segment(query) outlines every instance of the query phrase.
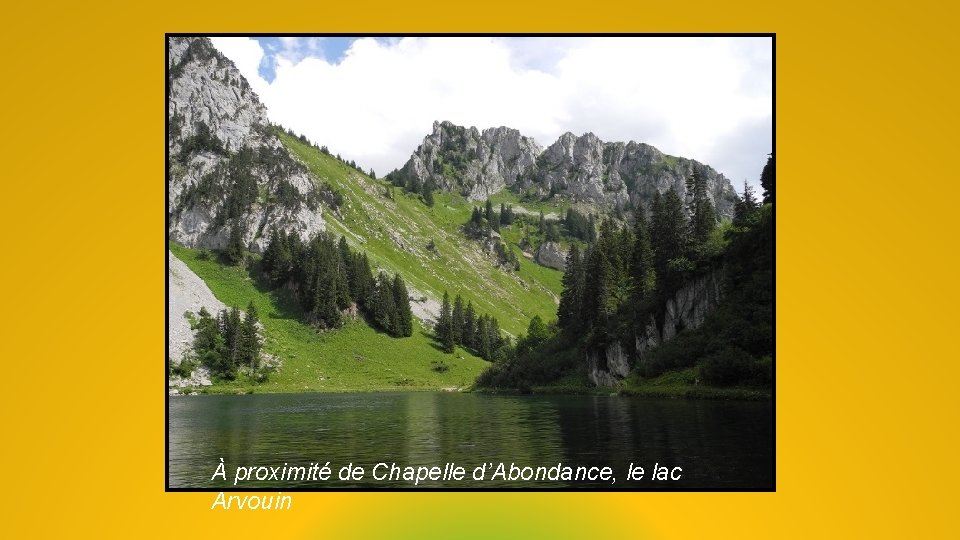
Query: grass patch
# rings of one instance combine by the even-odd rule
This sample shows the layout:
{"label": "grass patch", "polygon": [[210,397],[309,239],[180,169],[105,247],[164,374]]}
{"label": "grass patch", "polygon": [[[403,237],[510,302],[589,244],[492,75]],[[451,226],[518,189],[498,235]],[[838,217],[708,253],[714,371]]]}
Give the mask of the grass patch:
{"label": "grass patch", "polygon": [[[506,272],[496,267],[493,256],[481,250],[481,244],[465,237],[460,227],[468,221],[473,205],[457,193],[436,192],[434,207],[427,207],[416,194],[407,193],[383,180],[375,180],[279,131],[280,139],[308,168],[319,182],[327,183],[343,195],[345,201],[337,213],[325,212],[323,216],[331,231],[346,237],[352,247],[366,252],[373,266],[401,274],[415,296],[424,295],[439,301],[445,290],[472,302],[479,313],[485,313],[497,317],[503,330],[515,336],[525,331],[531,318],[536,315],[548,321],[555,318],[562,274],[523,259],[517,247],[520,240],[519,229],[502,231],[505,240],[522,261],[518,272]],[[426,248],[432,241],[433,249]]]}
{"label": "grass patch", "polygon": [[[408,389],[432,390],[442,388],[469,386],[489,363],[460,349],[453,356],[442,353],[418,321],[414,319],[414,335],[408,338],[393,338],[370,327],[362,320],[349,321],[342,329],[322,333],[297,320],[298,308],[286,294],[261,288],[246,270],[222,264],[217,257],[211,257],[203,250],[190,249],[171,243],[170,250],[205,282],[217,298],[229,306],[245,307],[250,301],[256,306],[264,327],[265,340],[264,351],[281,358],[282,367],[263,384],[241,379],[216,383],[214,387],[206,389],[204,393],[224,393],[381,390]],[[440,373],[432,368],[440,362],[448,368]]]}

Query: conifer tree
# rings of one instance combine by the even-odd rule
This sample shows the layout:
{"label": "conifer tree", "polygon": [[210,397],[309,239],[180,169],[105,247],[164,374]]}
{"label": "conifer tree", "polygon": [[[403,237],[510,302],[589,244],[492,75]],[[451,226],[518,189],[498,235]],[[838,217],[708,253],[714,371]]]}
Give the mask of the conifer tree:
{"label": "conifer tree", "polygon": [[355,273],[358,284],[358,288],[356,293],[355,298],[369,313],[372,308],[371,305],[376,285],[376,281],[373,275],[366,252],[358,255]]}
{"label": "conifer tree", "polygon": [[527,345],[532,348],[534,348],[546,341],[549,336],[547,328],[541,317],[539,315],[535,315],[529,323],[526,338]]}
{"label": "conifer tree", "polygon": [[242,356],[241,361],[252,369],[256,369],[258,367],[261,345],[257,331],[258,320],[257,311],[251,300],[246,311],[241,330],[241,345]]}
{"label": "conifer tree", "polygon": [[396,323],[394,329],[394,335],[397,337],[408,337],[412,335],[412,314],[409,303],[409,295],[404,282],[398,272],[394,277],[392,288],[397,312]]}
{"label": "conifer tree", "polygon": [[322,326],[326,328],[338,328],[342,323],[340,310],[337,304],[338,297],[337,284],[336,278],[330,268],[317,276],[317,284],[315,288],[314,320]]}
{"label": "conifer tree", "polygon": [[489,339],[490,346],[488,355],[486,359],[491,360],[495,357],[496,353],[501,349],[504,344],[502,335],[501,334],[498,320],[495,317],[489,316],[488,321],[488,327]]}
{"label": "conifer tree", "polygon": [[661,288],[667,288],[674,283],[674,275],[669,269],[669,262],[683,256],[685,245],[685,232],[686,224],[682,201],[674,190],[670,189],[662,195],[656,194],[653,201],[652,210],[651,233],[654,255],[654,267],[658,282]]}
{"label": "conifer tree", "polygon": [[433,193],[435,186],[432,179],[427,179],[422,186],[422,196],[424,201],[427,206],[432,207],[434,204],[434,197]]}
{"label": "conifer tree", "polygon": [[243,260],[244,252],[244,247],[241,228],[237,220],[234,220],[231,225],[227,247],[227,257],[230,263],[234,265],[240,264]]}
{"label": "conifer tree", "polygon": [[587,282],[584,298],[585,321],[587,325],[596,328],[605,328],[610,314],[615,307],[613,303],[613,272],[609,261],[604,250],[596,245],[591,251],[586,267],[586,274],[591,277]]}
{"label": "conifer tree", "polygon": [[380,272],[377,279],[374,310],[376,323],[386,332],[391,335],[395,334],[394,322],[397,318],[397,311],[395,297],[390,279],[384,272]]}
{"label": "conifer tree", "polygon": [[478,225],[482,223],[483,215],[479,207],[474,207],[471,217],[470,222],[472,224]]}
{"label": "conifer tree", "polygon": [[464,311],[462,338],[462,343],[464,347],[471,349],[476,349],[476,344],[475,336],[476,330],[476,318],[474,309],[471,301],[468,300],[467,305]]}
{"label": "conifer tree", "polygon": [[452,311],[452,326],[453,340],[455,344],[463,346],[464,312],[464,307],[461,296],[458,294],[455,298]]}
{"label": "conifer tree", "polygon": [[231,368],[235,368],[241,361],[241,341],[240,337],[241,327],[241,314],[239,309],[235,305],[229,311],[223,310],[221,326],[226,348],[226,355],[228,359],[228,363]]}
{"label": "conifer tree", "polygon": [[688,212],[690,216],[690,238],[694,246],[700,246],[706,241],[716,224],[716,213],[712,203],[709,199],[706,178],[700,170],[695,168],[692,173],[687,179],[686,184],[687,192],[690,199],[688,206]]}
{"label": "conifer tree", "polygon": [[348,279],[346,269],[340,262],[339,258],[334,254],[328,263],[329,267],[328,271],[331,277],[332,284],[335,294],[335,301],[339,312],[350,307],[352,300],[350,294]]}
{"label": "conifer tree", "polygon": [[564,275],[562,279],[562,289],[558,311],[559,327],[570,332],[574,332],[580,328],[582,323],[583,301],[585,282],[585,275],[579,245],[574,243],[567,256]]}
{"label": "conifer tree", "polygon": [[559,229],[555,221],[550,221],[546,226],[545,239],[549,242],[559,242],[561,238]]}
{"label": "conifer tree", "polygon": [[353,291],[352,274],[350,271],[353,261],[353,254],[349,247],[345,236],[341,236],[337,245],[337,250],[339,258],[339,265],[344,271],[344,283],[348,286],[345,288],[349,291]]}
{"label": "conifer tree", "polygon": [[734,211],[733,226],[740,228],[747,227],[752,223],[759,205],[753,193],[752,187],[744,180],[744,193],[742,197],[738,197],[734,207]]}
{"label": "conifer tree", "polygon": [[632,256],[630,274],[634,298],[639,301],[645,299],[654,290],[656,281],[653,252],[651,241],[644,214],[641,207],[636,213],[636,221],[634,229],[634,244]]}
{"label": "conifer tree", "polygon": [[437,323],[435,334],[437,339],[440,343],[444,352],[448,353],[452,353],[454,349],[454,344],[452,326],[452,316],[450,300],[447,292],[445,290],[440,314]]}
{"label": "conifer tree", "polygon": [[193,347],[197,357],[202,364],[210,369],[215,376],[225,379],[235,379],[235,368],[230,361],[228,348],[222,333],[220,323],[227,320],[227,310],[221,311],[215,319],[205,308],[201,307]]}
{"label": "conifer tree", "polygon": [[482,314],[477,321],[476,335],[477,351],[480,357],[484,359],[489,359],[491,355],[491,346],[488,315]]}
{"label": "conifer tree", "polygon": [[277,237],[278,243],[271,269],[270,278],[272,282],[276,285],[284,283],[289,279],[293,262],[293,255],[290,248],[290,242],[282,232]]}

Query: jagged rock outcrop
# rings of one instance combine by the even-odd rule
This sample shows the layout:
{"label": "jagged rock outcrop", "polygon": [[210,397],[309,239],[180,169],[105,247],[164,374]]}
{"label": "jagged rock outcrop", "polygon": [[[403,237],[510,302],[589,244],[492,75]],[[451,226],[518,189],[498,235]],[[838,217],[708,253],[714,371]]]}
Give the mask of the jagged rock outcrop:
{"label": "jagged rock outcrop", "polygon": [[548,241],[541,244],[536,253],[535,259],[539,264],[562,271],[565,270],[566,254],[557,242]]}
{"label": "jagged rock outcrop", "polygon": [[445,121],[433,123],[433,132],[427,136],[405,165],[391,175],[391,180],[399,184],[419,186],[431,181],[435,187],[450,191],[458,191],[471,200],[483,200],[508,186],[513,185],[534,166],[535,160],[543,149],[530,138],[523,136],[517,130],[503,127],[485,129],[482,133],[474,127],[466,128]]}
{"label": "jagged rock outcrop", "polygon": [[305,239],[324,228],[320,205],[323,194],[303,165],[290,155],[270,126],[264,106],[231,61],[218,52],[207,38],[169,38],[169,133],[168,210],[170,239],[190,247],[224,248],[232,227],[239,227],[244,243],[253,251],[263,251],[271,228],[296,231]]}
{"label": "jagged rock outcrop", "polygon": [[736,193],[729,181],[711,167],[692,160],[666,155],[650,145],[634,142],[604,142],[591,132],[578,136],[568,132],[542,151],[533,139],[522,136],[518,131],[502,127],[478,132],[476,128],[465,128],[446,122],[435,122],[433,133],[427,136],[405,165],[390,176],[397,183],[420,185],[428,181],[440,188],[459,191],[472,200],[483,199],[507,186],[517,192],[525,192],[544,198],[554,195],[561,195],[573,201],[591,204],[608,209],[632,209],[640,202],[648,209],[655,193],[663,193],[672,188],[684,199],[686,195],[686,179],[697,169],[706,179],[709,195],[720,216],[732,217]]}
{"label": "jagged rock outcrop", "polygon": [[[703,324],[708,313],[719,305],[721,297],[724,272],[722,267],[693,278],[676,291],[666,302],[662,322],[658,323],[652,314],[643,329],[635,336],[636,365],[642,365],[646,359],[647,353],[661,344],[672,339],[681,331],[695,329]],[[588,350],[587,355],[588,377],[596,386],[614,386],[632,370],[629,359],[621,344],[618,343]]]}

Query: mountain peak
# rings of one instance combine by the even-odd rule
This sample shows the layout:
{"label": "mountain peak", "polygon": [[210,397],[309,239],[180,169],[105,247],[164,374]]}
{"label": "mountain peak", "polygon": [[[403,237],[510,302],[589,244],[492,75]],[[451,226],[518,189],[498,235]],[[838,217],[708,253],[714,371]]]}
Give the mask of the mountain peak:
{"label": "mountain peak", "polygon": [[394,179],[421,185],[429,180],[443,189],[459,192],[472,200],[481,200],[507,187],[515,191],[545,198],[559,196],[607,209],[633,210],[639,203],[649,207],[654,194],[673,189],[682,197],[686,195],[686,179],[695,167],[703,171],[707,178],[709,195],[721,216],[732,216],[736,193],[728,180],[710,167],[692,160],[665,155],[653,146],[637,142],[604,142],[595,133],[588,131],[579,136],[567,131],[544,150],[531,138],[523,136],[518,130],[504,126],[484,129],[479,137],[476,128],[465,128],[448,121],[434,122],[434,129],[402,168],[393,173]]}
{"label": "mountain peak", "polygon": [[224,248],[233,230],[238,230],[246,249],[262,250],[271,229],[295,231],[304,238],[324,228],[318,203],[321,197],[318,189],[301,164],[290,156],[269,123],[265,108],[232,62],[219,53],[206,37],[173,37],[168,40],[170,62],[168,66],[168,115],[169,121],[168,148],[170,159],[168,211],[170,215],[169,238],[189,247]]}

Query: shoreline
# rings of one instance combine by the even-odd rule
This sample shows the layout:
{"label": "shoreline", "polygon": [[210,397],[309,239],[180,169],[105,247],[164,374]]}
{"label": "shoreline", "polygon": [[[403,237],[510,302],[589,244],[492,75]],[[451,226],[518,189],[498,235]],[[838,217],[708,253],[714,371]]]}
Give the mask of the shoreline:
{"label": "shoreline", "polygon": [[549,396],[571,395],[668,399],[699,400],[771,401],[773,397],[771,390],[743,387],[722,388],[699,385],[677,386],[630,386],[608,387],[566,386],[536,386],[524,391],[518,389],[462,387],[422,387],[414,388],[401,386],[342,389],[308,389],[298,390],[264,391],[255,387],[228,387],[214,385],[209,387],[187,387],[176,393],[168,393],[169,397],[207,395],[295,394],[322,393],[334,394],[353,393],[391,393],[404,392],[469,393],[518,396],[526,395]]}

